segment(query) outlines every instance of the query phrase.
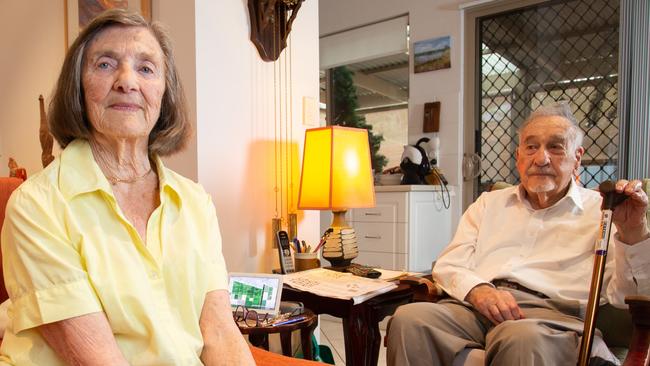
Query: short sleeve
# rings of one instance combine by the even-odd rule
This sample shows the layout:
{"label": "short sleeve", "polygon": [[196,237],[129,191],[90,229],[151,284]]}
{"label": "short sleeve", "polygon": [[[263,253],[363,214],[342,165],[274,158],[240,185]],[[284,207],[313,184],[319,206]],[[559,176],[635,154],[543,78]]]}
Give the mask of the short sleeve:
{"label": "short sleeve", "polygon": [[2,262],[6,287],[12,302],[10,311],[14,333],[49,323],[103,310],[84,269],[84,260],[80,254],[77,245],[67,236],[70,223],[65,202],[55,187],[38,187],[28,181],[15,191],[7,205],[1,241],[2,245]]}
{"label": "short sleeve", "polygon": [[222,252],[222,240],[215,208],[209,195],[208,194],[206,213],[209,217],[208,222],[208,235],[205,241],[207,245],[204,250],[207,259],[205,271],[207,283],[206,293],[215,290],[228,289],[228,274],[226,264]]}

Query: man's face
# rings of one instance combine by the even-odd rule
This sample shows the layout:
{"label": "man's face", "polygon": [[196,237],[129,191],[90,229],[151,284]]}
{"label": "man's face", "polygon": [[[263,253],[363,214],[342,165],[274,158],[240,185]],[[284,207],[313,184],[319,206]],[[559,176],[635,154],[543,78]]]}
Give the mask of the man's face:
{"label": "man's face", "polygon": [[557,116],[544,116],[533,119],[521,132],[520,144],[516,151],[516,165],[521,178],[521,182],[528,194],[542,193],[556,202],[563,195],[570,182],[571,178],[575,175],[580,164],[581,157],[584,151],[582,147],[574,148],[570,133],[571,123],[564,118]]}

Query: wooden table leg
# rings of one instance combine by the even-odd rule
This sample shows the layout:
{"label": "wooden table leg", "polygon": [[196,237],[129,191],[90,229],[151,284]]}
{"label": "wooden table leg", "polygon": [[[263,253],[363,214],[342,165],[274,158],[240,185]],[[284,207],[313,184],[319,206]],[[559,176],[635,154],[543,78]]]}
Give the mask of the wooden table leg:
{"label": "wooden table leg", "polygon": [[268,335],[266,334],[250,334],[249,336],[249,340],[252,345],[258,347],[262,348],[268,351],[269,350]]}
{"label": "wooden table leg", "polygon": [[367,306],[354,306],[348,318],[343,318],[343,327],[346,355],[346,365],[357,366],[377,366],[379,348],[381,339],[377,321],[371,315]]}
{"label": "wooden table leg", "polygon": [[315,320],[309,327],[301,329],[301,341],[304,358],[310,360],[314,360],[312,345],[312,339],[313,333],[319,323],[318,321],[318,317],[316,317]]}
{"label": "wooden table leg", "polygon": [[379,328],[379,322],[385,317],[394,313],[395,309],[399,306],[410,302],[413,294],[409,287],[403,291],[391,293],[379,298],[373,299],[361,304],[351,307],[348,317],[343,317],[343,326],[346,354],[346,365],[355,366],[376,366],[378,362],[379,350],[381,343],[381,334]]}
{"label": "wooden table leg", "polygon": [[301,345],[304,359],[313,360],[312,345],[311,337],[313,333],[313,328],[300,329]]}
{"label": "wooden table leg", "polygon": [[291,334],[292,332],[288,331],[290,332],[281,332],[280,335],[282,352],[284,356],[288,356],[291,357],[292,355],[291,338]]}
{"label": "wooden table leg", "polygon": [[342,319],[346,358],[346,365],[351,366],[376,366],[378,360],[379,348],[381,344],[381,337],[378,324],[384,317],[392,314],[398,306],[410,302],[413,296],[413,290],[409,285],[403,284],[385,294],[380,295],[363,303],[354,305],[351,300],[344,300],[320,296],[286,287],[283,293],[283,300],[300,301],[308,308],[317,314],[328,314]]}
{"label": "wooden table leg", "polygon": [[[311,326],[300,330],[301,343],[301,347],[303,354],[304,359],[313,360],[313,356],[311,340],[312,336],[314,330],[317,325],[317,321]],[[291,341],[291,332],[281,332],[280,335],[282,351],[283,355],[291,357],[293,356],[292,352]]]}
{"label": "wooden table leg", "polygon": [[375,366],[378,364],[379,352],[381,344],[381,333],[380,333],[378,321],[371,318],[371,314],[367,314],[369,318],[367,322],[368,326],[368,333],[369,335],[367,339],[368,343],[368,347],[366,349],[366,353],[365,357],[367,361],[366,365],[370,365]]}
{"label": "wooden table leg", "polygon": [[354,321],[349,318],[342,318],[342,323],[344,340],[345,356],[345,361],[346,365],[356,366],[361,364],[355,361],[356,357],[354,357],[355,352],[358,348],[358,339],[357,330],[353,327]]}

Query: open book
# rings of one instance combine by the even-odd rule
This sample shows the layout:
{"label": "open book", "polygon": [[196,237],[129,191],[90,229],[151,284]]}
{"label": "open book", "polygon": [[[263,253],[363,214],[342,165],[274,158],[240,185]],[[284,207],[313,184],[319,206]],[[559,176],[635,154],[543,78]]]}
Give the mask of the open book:
{"label": "open book", "polygon": [[394,283],[375,279],[371,279],[355,276],[350,273],[340,272],[330,270],[322,268],[318,268],[310,270],[292,273],[284,276],[284,284],[288,285],[296,289],[313,293],[317,295],[322,296],[343,299],[352,299],[354,304],[359,304],[375,296],[388,292],[398,286]]}

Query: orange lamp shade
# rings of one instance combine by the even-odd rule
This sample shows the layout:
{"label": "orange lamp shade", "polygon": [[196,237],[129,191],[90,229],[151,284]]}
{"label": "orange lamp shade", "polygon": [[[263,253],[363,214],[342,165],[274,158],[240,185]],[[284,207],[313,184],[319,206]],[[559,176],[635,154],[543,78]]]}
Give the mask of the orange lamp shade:
{"label": "orange lamp shade", "polygon": [[367,130],[337,126],[327,127],[310,129],[306,131],[305,138],[301,180],[298,202],[298,209],[337,210],[345,210],[349,208],[375,207],[375,196]]}

